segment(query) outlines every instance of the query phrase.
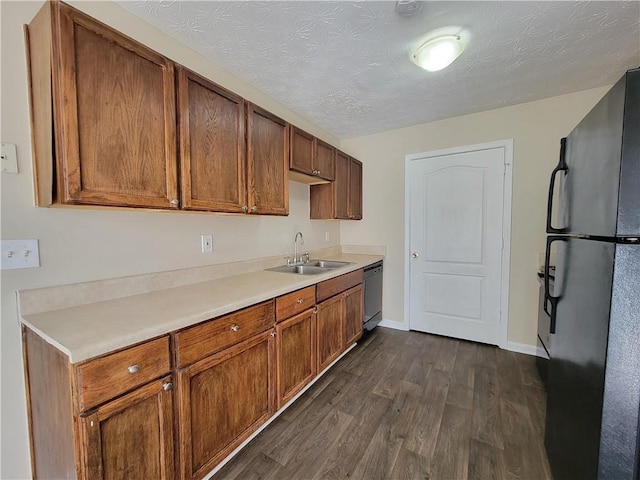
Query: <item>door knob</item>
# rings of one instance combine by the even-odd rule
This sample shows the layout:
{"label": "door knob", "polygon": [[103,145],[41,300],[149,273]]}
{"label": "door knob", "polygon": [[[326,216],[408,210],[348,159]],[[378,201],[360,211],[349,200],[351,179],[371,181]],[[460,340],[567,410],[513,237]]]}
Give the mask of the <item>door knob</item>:
{"label": "door knob", "polygon": [[413,258],[418,258],[419,256],[420,255],[416,252],[413,252],[412,255]]}

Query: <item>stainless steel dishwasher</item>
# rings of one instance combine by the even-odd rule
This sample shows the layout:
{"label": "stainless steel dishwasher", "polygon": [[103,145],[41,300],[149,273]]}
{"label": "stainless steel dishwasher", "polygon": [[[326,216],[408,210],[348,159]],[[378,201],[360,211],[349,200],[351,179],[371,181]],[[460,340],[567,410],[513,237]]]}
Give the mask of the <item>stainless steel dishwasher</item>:
{"label": "stainless steel dishwasher", "polygon": [[383,274],[383,262],[379,261],[364,268],[364,329],[368,331],[372,330],[382,319],[381,306],[382,308]]}

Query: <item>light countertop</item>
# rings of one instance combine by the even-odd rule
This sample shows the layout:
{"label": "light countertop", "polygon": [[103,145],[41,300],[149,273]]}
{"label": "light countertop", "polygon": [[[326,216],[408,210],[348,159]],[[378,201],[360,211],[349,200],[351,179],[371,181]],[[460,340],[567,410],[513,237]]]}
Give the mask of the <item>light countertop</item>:
{"label": "light countertop", "polygon": [[221,278],[209,281],[45,312],[22,316],[20,321],[67,355],[71,363],[76,363],[208,320],[234,311],[364,267],[382,259],[381,255],[347,254],[343,253],[324,258],[328,260],[352,262],[352,264],[317,275],[300,275],[267,271],[259,271]]}

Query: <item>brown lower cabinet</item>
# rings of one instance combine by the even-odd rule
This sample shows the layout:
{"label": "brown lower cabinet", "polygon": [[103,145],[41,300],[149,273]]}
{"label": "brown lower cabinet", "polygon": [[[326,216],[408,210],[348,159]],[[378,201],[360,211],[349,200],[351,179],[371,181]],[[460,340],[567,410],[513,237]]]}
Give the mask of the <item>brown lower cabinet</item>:
{"label": "brown lower cabinet", "polygon": [[23,341],[33,478],[86,479],[201,479],[306,386],[362,334],[362,270],[357,270],[202,323],[76,364],[70,364],[68,356],[23,325]]}
{"label": "brown lower cabinet", "polygon": [[311,381],[317,374],[315,345],[316,339],[316,315],[314,309],[309,309],[276,325],[276,342],[278,371],[277,372],[277,392],[278,408],[282,407]]}
{"label": "brown lower cabinet", "polygon": [[275,412],[274,383],[275,352],[274,347],[275,332],[271,330],[257,335],[243,342],[204,359],[178,372],[178,423],[180,431],[180,458],[182,479],[201,479],[271,416]]}
{"label": "brown lower cabinet", "polygon": [[103,405],[86,415],[81,415],[81,436],[84,447],[84,454],[82,460],[86,478],[93,479],[170,479],[175,477],[174,454],[173,398],[171,376],[143,386],[124,396]]}

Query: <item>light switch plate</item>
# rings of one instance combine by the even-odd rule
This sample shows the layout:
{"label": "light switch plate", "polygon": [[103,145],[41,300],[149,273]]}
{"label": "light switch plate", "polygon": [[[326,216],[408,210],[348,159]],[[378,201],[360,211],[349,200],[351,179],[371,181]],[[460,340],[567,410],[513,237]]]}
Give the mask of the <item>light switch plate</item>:
{"label": "light switch plate", "polygon": [[1,146],[0,157],[1,171],[5,173],[18,173],[17,155],[16,148],[15,144],[8,144],[2,143]]}
{"label": "light switch plate", "polygon": [[40,267],[39,256],[39,247],[37,238],[27,240],[2,240],[1,245],[1,270],[13,269],[34,268]]}

